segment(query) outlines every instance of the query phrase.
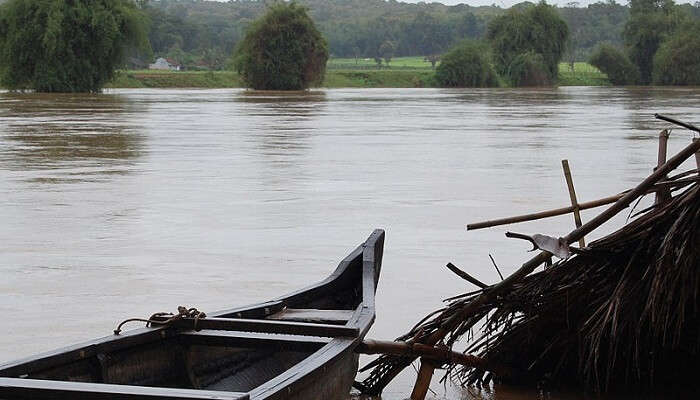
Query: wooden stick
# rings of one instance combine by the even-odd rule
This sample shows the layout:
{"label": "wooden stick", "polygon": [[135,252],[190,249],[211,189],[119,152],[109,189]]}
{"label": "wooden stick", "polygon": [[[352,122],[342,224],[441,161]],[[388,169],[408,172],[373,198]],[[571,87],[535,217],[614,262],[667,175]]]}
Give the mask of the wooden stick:
{"label": "wooden stick", "polygon": [[[659,180],[676,168],[683,162],[700,150],[700,141],[694,141],[646,178],[637,186],[596,217],[562,237],[566,243],[570,244],[577,241],[602,225],[631,204],[635,199],[644,194]],[[478,311],[480,307],[510,289],[512,285],[531,273],[536,268],[553,255],[545,250],[526,262],[517,270],[506,279],[496,284],[465,305],[445,321],[431,334],[422,343],[433,346],[442,340],[468,317]],[[411,400],[422,400],[425,395],[422,390],[426,391],[434,370],[429,364],[422,362],[415,388],[413,393],[423,394],[423,398],[417,397]]]}
{"label": "wooden stick", "polygon": [[[562,215],[573,212],[573,207],[569,206],[560,208],[533,213],[516,216],[497,219],[474,223],[467,225],[467,230],[474,230],[497,226],[523,222],[535,220]],[[621,198],[631,190],[627,190],[618,194],[611,196],[578,204],[580,210],[584,210],[594,208],[613,203]],[[661,182],[654,185],[652,189],[647,192],[649,193],[655,192],[659,187],[676,186],[680,186],[688,183],[688,181],[675,181]]]}
{"label": "wooden stick", "polygon": [[434,362],[429,359],[421,358],[421,365],[416,382],[410,397],[411,400],[424,400],[428,392],[430,383],[432,379],[432,376],[436,367]]}
{"label": "wooden stick", "polygon": [[[699,151],[695,153],[696,163],[696,164],[698,171],[698,175],[700,175],[700,150],[697,150]],[[700,140],[700,138],[693,138],[693,142],[699,142]]]}
{"label": "wooden stick", "polygon": [[[569,165],[566,159],[562,161],[562,165],[569,193],[570,199],[572,205],[575,225],[578,229],[582,224],[579,205],[578,204],[572,177]],[[582,237],[579,241],[579,246],[584,249],[585,246],[585,239]]]}
{"label": "wooden stick", "polygon": [[473,284],[478,287],[483,289],[489,286],[475,278],[470,275],[466,272],[457,267],[453,263],[448,263],[446,266],[448,269],[463,279]]}
{"label": "wooden stick", "polygon": [[[659,134],[659,144],[657,162],[657,168],[664,164],[667,158],[667,147],[668,139],[670,135],[670,131],[664,128]],[[655,197],[655,204],[659,204],[664,202],[670,199],[670,191],[665,188],[657,190]]]}
{"label": "wooden stick", "polygon": [[[458,364],[472,367],[476,367],[487,370],[492,370],[484,358],[453,351],[446,347],[440,347],[430,346],[420,343],[409,343],[401,341],[386,341],[366,339],[356,347],[355,352],[361,354],[386,354],[400,356],[409,356],[420,357],[434,361],[439,365],[450,363]],[[504,368],[496,368],[500,374],[507,369]]]}

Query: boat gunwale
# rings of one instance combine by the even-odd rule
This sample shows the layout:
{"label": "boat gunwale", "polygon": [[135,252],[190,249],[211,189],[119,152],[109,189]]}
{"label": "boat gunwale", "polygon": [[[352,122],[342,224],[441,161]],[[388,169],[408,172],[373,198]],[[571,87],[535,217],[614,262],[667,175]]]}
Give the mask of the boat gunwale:
{"label": "boat gunwale", "polygon": [[[285,388],[288,392],[305,380],[311,378],[327,365],[353,349],[364,336],[371,326],[375,317],[374,297],[383,255],[384,230],[375,229],[369,238],[344,258],[333,272],[321,281],[273,300],[236,308],[217,311],[209,314],[213,317],[220,318],[263,309],[263,318],[269,314],[270,309],[298,299],[311,296],[341,278],[343,274],[358,257],[362,257],[362,300],[345,326],[350,327],[355,326],[360,330],[355,338],[332,338],[330,342],[311,354],[298,364],[250,391],[251,399],[276,398]],[[2,381],[19,383],[30,379],[12,377],[26,375],[32,371],[50,368],[96,356],[100,353],[107,353],[176,336],[181,333],[170,327],[149,327],[131,330],[118,335],[112,335],[13,361],[0,365],[0,377]],[[216,391],[223,396],[227,394],[238,395],[238,392]],[[115,385],[132,388],[150,388],[145,386]],[[86,385],[110,385],[102,383],[86,383]],[[198,389],[175,389],[184,390],[200,391]],[[169,388],[158,388],[167,392]],[[47,382],[67,382],[47,380]],[[376,255],[377,245],[380,249]]]}

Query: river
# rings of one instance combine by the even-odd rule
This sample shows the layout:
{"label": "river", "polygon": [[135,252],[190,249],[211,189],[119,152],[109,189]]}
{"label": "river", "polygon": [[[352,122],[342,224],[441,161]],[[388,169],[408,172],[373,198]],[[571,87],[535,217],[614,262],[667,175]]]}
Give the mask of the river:
{"label": "river", "polygon": [[[236,90],[112,90],[99,95],[0,94],[0,315],[0,362],[109,334],[120,319],[174,310],[181,303],[208,311],[265,300],[321,279],[377,226],[387,230],[384,264],[377,299],[377,320],[368,337],[390,340],[406,331],[422,316],[440,306],[442,299],[473,289],[443,267],[451,261],[486,282],[500,280],[487,255],[491,254],[505,274],[514,271],[528,256],[526,243],[504,238],[505,230],[562,236],[574,227],[571,215],[524,224],[466,232],[466,223],[569,205],[560,160],[568,158],[580,201],[592,200],[630,188],[651,172],[656,160],[658,132],[669,125],[653,119],[655,111],[699,123],[700,89],[563,87],[555,89],[494,89],[472,90],[403,89],[314,90],[307,93],[265,93]],[[386,389],[384,400],[407,398],[415,372],[409,369]],[[675,129],[668,144],[671,154],[688,144],[692,133]],[[603,226],[594,238],[624,223],[625,214]],[[437,397],[457,398],[453,390],[434,384]],[[515,399],[525,395],[503,390],[488,398]],[[596,210],[583,212],[586,221]]]}

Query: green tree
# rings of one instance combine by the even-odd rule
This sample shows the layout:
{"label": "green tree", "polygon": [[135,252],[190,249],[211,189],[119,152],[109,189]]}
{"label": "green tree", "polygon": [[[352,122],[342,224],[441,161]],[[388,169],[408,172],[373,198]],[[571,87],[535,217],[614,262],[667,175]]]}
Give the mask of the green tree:
{"label": "green tree", "polygon": [[499,86],[499,80],[490,60],[488,46],[483,43],[469,40],[465,40],[454,47],[442,56],[441,63],[437,68],[435,74],[436,79],[439,84],[444,87],[490,87]]}
{"label": "green tree", "polygon": [[513,86],[548,86],[554,83],[542,54],[529,51],[522,53],[515,57],[510,66],[509,72],[508,76]]}
{"label": "green tree", "polygon": [[646,84],[651,83],[654,57],[665,37],[671,33],[684,17],[678,12],[673,0],[630,0],[630,18],[625,26],[624,37],[630,59],[638,67],[640,74],[640,83]]}
{"label": "green tree", "polygon": [[386,41],[382,43],[382,44],[379,48],[379,53],[387,66],[388,67],[393,56],[395,51],[395,46],[393,42],[389,41]]}
{"label": "green tree", "polygon": [[247,86],[259,90],[301,90],[322,83],[329,54],[325,40],[317,29],[308,14],[306,8],[295,3],[278,3],[271,6],[263,17],[252,23],[236,51],[234,64]]}
{"label": "green tree", "polygon": [[129,47],[147,47],[147,21],[132,0],[11,0],[0,6],[0,83],[7,88],[14,90],[32,89],[41,92],[98,92],[114,75],[115,68],[123,61]]}
{"label": "green tree", "polygon": [[[568,28],[564,20],[558,15],[556,9],[541,1],[538,5],[513,8],[504,14],[493,19],[488,26],[487,37],[493,47],[496,69],[501,75],[508,76],[511,70],[511,64],[521,55],[529,52],[540,55],[550,82],[555,82],[558,75],[558,65],[563,56],[568,35]],[[526,60],[520,57],[520,61]]]}
{"label": "green tree", "polygon": [[613,85],[631,85],[639,82],[639,71],[636,67],[625,54],[610,44],[601,44],[594,52],[590,58],[589,63],[597,68],[608,76],[608,78]]}
{"label": "green tree", "polygon": [[688,24],[664,41],[656,53],[654,58],[653,81],[655,84],[666,85],[700,85],[700,22],[696,21]]}

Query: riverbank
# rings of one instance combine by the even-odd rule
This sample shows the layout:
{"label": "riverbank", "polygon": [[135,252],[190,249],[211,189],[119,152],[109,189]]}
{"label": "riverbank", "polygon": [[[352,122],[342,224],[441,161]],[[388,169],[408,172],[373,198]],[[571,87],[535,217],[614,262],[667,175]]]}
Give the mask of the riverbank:
{"label": "riverbank", "polygon": [[[378,68],[376,64],[371,64],[364,60],[359,60],[355,65],[352,59],[337,59],[329,61],[326,77],[322,86],[326,88],[400,88],[437,87],[434,77],[434,71],[428,62],[424,62],[415,57],[407,57],[394,60],[389,68]],[[239,88],[243,86],[239,75],[232,71],[167,71],[140,70],[136,71],[120,71],[112,82],[106,86],[109,88]],[[606,76],[594,67],[586,63],[575,63],[572,71],[569,64],[561,63],[559,67],[559,86],[610,86]]]}

